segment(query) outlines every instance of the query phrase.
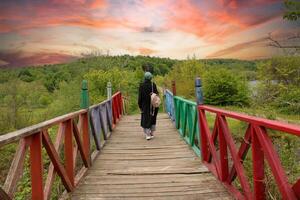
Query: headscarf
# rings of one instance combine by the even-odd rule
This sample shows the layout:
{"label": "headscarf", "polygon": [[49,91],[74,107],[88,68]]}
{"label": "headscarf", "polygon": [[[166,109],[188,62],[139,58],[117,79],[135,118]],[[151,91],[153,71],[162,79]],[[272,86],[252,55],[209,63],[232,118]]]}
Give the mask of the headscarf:
{"label": "headscarf", "polygon": [[144,76],[145,80],[151,80],[153,76],[152,75],[150,72],[145,72]]}

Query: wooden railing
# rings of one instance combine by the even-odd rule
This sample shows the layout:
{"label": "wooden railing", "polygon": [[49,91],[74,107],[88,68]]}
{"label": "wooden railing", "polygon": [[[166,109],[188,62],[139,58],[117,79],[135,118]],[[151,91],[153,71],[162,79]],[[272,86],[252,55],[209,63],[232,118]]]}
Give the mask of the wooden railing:
{"label": "wooden railing", "polygon": [[174,101],[173,93],[169,90],[165,90],[164,92],[165,108],[166,111],[172,120],[173,121],[175,121],[175,116]]}
{"label": "wooden railing", "polygon": [[196,105],[196,103],[182,98],[177,96],[174,96],[175,114],[176,127],[183,138],[192,148],[197,155],[200,155],[200,150],[199,146],[200,140],[199,136],[198,117]]}
{"label": "wooden railing", "polygon": [[180,134],[186,142],[188,144],[189,144],[194,151],[199,157],[200,154],[200,150],[199,146],[200,142],[199,133],[198,120],[198,116],[197,112],[196,103],[182,98],[177,96],[174,96],[172,92],[168,90],[164,90],[164,98],[166,111],[173,122],[175,122],[175,126],[178,130]]}
{"label": "wooden railing", "polygon": [[[227,111],[204,105],[197,106],[195,102],[190,101],[177,96],[170,95],[170,92],[165,92],[165,97],[169,96],[165,102],[168,113],[175,113],[176,127],[181,135],[190,146],[195,145],[193,149],[199,149],[201,152],[202,161],[208,168],[224,185],[233,196],[237,199],[266,199],[265,180],[265,159],[268,163],[272,173],[283,199],[289,199],[291,200],[300,199],[300,177],[295,183],[290,184],[280,161],[279,157],[269,136],[267,129],[284,132],[290,134],[300,137],[300,126],[283,123],[277,121],[254,117],[243,114]],[[244,138],[238,150],[227,122],[227,118],[231,118],[237,120],[247,123],[247,129],[245,133]],[[253,192],[244,170],[243,162],[251,146],[252,150]],[[207,111],[216,115],[214,126],[211,133],[206,115]],[[242,189],[242,192],[231,183],[238,178]],[[174,111],[170,110],[172,108],[172,100],[169,98],[173,98],[174,105]],[[194,123],[196,123],[201,132],[195,129]],[[195,133],[199,137],[194,137]],[[193,143],[196,139],[198,141]]]}
{"label": "wooden railing", "polygon": [[[108,137],[110,132],[122,115],[122,96],[119,91],[111,99],[96,105],[92,106],[88,109],[84,109],[55,118],[23,129],[0,136],[0,147],[11,143],[18,142],[19,144],[10,168],[5,182],[2,188],[0,188],[0,199],[6,200],[13,199],[17,184],[23,173],[24,164],[26,157],[27,151],[29,148],[29,158],[31,182],[31,198],[35,200],[49,199],[51,194],[51,190],[56,174],[59,176],[67,192],[73,191],[85,173],[92,164],[93,160],[98,154],[104,142],[101,143],[101,136],[105,141]],[[43,161],[42,148],[44,147],[51,162],[48,168],[45,184],[43,184]],[[55,142],[52,142],[50,131],[53,131],[57,126],[57,132]],[[92,146],[89,139],[92,136],[95,142],[96,149],[91,153]],[[83,164],[77,171],[78,165],[77,158],[78,151]],[[63,154],[63,161],[59,156]],[[64,150],[60,151],[62,145]],[[91,136],[89,132],[91,128]]]}
{"label": "wooden railing", "polygon": [[[198,105],[199,117],[199,123],[201,131],[201,145],[202,159],[205,164],[210,170],[227,188],[237,199],[266,199],[265,184],[265,163],[268,163],[279,190],[283,199],[295,200],[300,198],[300,177],[292,186],[288,181],[288,179],[271,139],[268,135],[268,129],[279,131],[294,135],[300,137],[300,127],[294,125],[283,123],[277,121],[254,117],[243,114],[222,110],[210,106]],[[235,144],[229,127],[227,122],[227,118],[234,119],[245,122],[248,124],[243,141],[238,150]],[[243,162],[247,154],[250,147],[252,148],[253,184],[254,191],[252,192],[248,178],[246,176]],[[216,116],[212,134],[209,128],[205,113],[207,112],[215,113]],[[239,191],[232,183],[237,177],[243,190]],[[217,152],[216,144],[218,144],[219,151]],[[234,163],[230,169],[229,163]]]}
{"label": "wooden railing", "polygon": [[112,97],[112,106],[113,122],[113,126],[115,126],[123,112],[123,104],[121,92],[119,92],[115,93]]}

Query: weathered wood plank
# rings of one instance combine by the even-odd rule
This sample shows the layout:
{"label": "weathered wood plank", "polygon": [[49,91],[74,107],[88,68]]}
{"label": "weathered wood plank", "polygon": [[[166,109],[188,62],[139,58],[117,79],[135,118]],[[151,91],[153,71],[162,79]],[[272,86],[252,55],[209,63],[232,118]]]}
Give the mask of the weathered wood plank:
{"label": "weathered wood plank", "polygon": [[42,133],[43,139],[43,143],[48,155],[50,159],[53,164],[56,171],[60,177],[65,187],[69,192],[73,190],[73,186],[69,178],[65,169],[61,163],[60,162],[59,156],[55,149],[54,145],[52,144],[51,140],[47,131],[43,131],[43,135]]}
{"label": "weathered wood plank", "polygon": [[119,123],[112,133],[104,148],[96,159],[92,167],[87,171],[86,176],[82,179],[77,188],[72,194],[72,199],[166,199],[232,199],[225,189],[208,170],[201,162],[201,159],[195,155],[193,151],[189,148],[179,135],[170,120],[168,120],[166,115],[159,115],[157,129],[155,138],[149,141],[145,140],[142,130],[139,126],[139,116],[126,116]]}
{"label": "weathered wood plank", "polygon": [[[51,190],[52,186],[56,173],[55,169],[54,171],[54,166],[52,162],[51,162],[49,166],[49,168],[46,181],[45,183],[44,192],[44,199],[47,200],[50,198]],[[66,125],[65,127],[65,123],[60,123],[55,142],[54,147],[57,152],[59,152],[62,140],[63,135],[65,131]]]}
{"label": "weathered wood plank", "polygon": [[6,191],[9,196],[13,198],[13,195],[16,189],[18,180],[20,179],[23,174],[23,169],[27,146],[25,139],[21,139],[19,143],[18,148],[15,155],[10,168],[5,182],[3,187],[4,191]]}
{"label": "weathered wood plank", "polygon": [[0,199],[3,200],[11,200],[11,199],[5,191],[0,187]]}

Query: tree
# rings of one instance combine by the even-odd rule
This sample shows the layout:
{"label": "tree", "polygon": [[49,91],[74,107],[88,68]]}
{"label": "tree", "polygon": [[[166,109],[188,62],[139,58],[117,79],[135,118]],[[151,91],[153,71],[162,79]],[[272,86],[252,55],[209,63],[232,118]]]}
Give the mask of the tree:
{"label": "tree", "polygon": [[212,69],[206,72],[203,79],[203,85],[205,101],[207,104],[218,105],[236,105],[240,106],[244,105],[248,105],[250,100],[249,97],[249,90],[248,85],[244,78],[232,73],[231,71],[223,68],[224,69]]}
{"label": "tree", "polygon": [[258,68],[258,72],[259,76],[260,84],[258,88],[258,94],[256,100],[259,104],[271,105],[286,113],[300,113],[300,89],[300,65],[299,67],[300,60],[300,56],[296,57],[280,57],[274,58],[261,64]]}
{"label": "tree", "polygon": [[194,81],[197,76],[199,77],[203,77],[205,70],[204,64],[195,59],[190,59],[180,62],[176,63],[173,67],[173,70],[168,73],[167,76],[166,82],[163,84],[166,85],[171,86],[171,81],[174,80],[176,81],[177,93],[178,95],[183,96],[187,98],[193,97],[194,99]]}

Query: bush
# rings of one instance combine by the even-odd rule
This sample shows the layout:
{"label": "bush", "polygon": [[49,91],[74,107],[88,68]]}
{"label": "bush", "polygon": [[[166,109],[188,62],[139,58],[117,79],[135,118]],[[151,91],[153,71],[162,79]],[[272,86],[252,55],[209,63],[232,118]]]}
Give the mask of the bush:
{"label": "bush", "polygon": [[196,77],[200,77],[204,74],[205,70],[204,64],[195,59],[188,59],[190,60],[181,61],[174,65],[173,70],[168,73],[166,77],[165,81],[163,84],[167,86],[171,86],[171,80],[175,80],[176,82],[176,86],[177,94],[178,96],[182,96],[186,98],[193,99],[195,98],[194,82]]}
{"label": "bush", "polygon": [[279,97],[275,100],[274,104],[281,112],[286,113],[290,113],[299,114],[300,112],[300,88],[295,86],[291,87],[290,87],[280,93]]}
{"label": "bush", "polygon": [[203,85],[205,101],[208,104],[225,106],[226,105],[238,105],[240,106],[249,104],[249,91],[247,83],[243,78],[235,75],[231,71],[224,69],[214,69],[206,72],[203,78]]}
{"label": "bush", "polygon": [[256,101],[259,105],[263,104],[266,105],[270,105],[278,109],[284,113],[293,113],[297,114],[300,113],[300,88],[299,90],[300,82],[300,64],[299,66],[300,59],[299,55],[294,57],[277,57],[267,61],[261,64],[258,69],[260,83],[258,88]]}

